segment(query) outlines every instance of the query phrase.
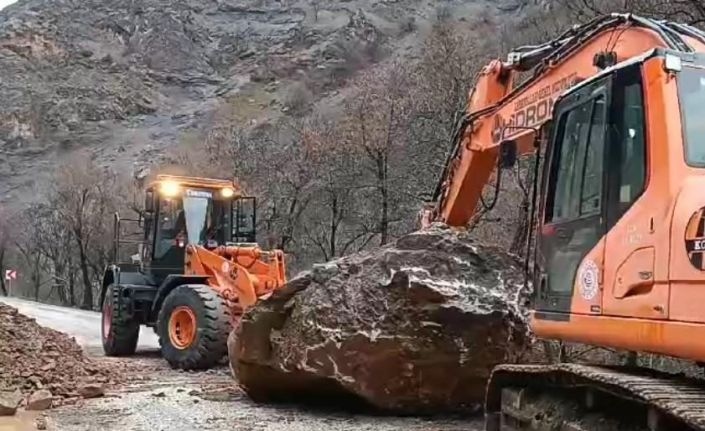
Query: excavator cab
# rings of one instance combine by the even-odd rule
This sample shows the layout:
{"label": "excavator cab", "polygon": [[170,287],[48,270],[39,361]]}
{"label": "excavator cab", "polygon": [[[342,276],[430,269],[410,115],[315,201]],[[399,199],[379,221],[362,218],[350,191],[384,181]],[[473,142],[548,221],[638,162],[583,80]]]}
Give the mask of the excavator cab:
{"label": "excavator cab", "polygon": [[284,285],[286,279],[283,253],[279,250],[262,251],[256,243],[256,198],[243,196],[240,190],[230,181],[190,177],[160,175],[146,188],[144,211],[139,219],[122,219],[116,213],[113,262],[105,271],[101,291],[103,348],[108,356],[130,355],[135,352],[140,325],[151,327],[158,333],[163,355],[173,367],[182,369],[209,368],[225,354],[227,337],[244,309]]}
{"label": "excavator cab", "polygon": [[[547,147],[543,173],[534,277],[536,293],[532,326],[539,336],[632,350],[667,354],[700,361],[705,360],[705,349],[688,342],[696,329],[705,332],[705,317],[699,308],[692,306],[705,298],[696,285],[705,285],[702,256],[697,249],[697,239],[704,236],[699,216],[705,207],[702,191],[705,184],[703,140],[705,107],[705,55],[654,48],[638,57],[614,66],[574,87],[557,100],[553,114],[554,130]],[[667,338],[659,336],[667,330],[673,335]]]}

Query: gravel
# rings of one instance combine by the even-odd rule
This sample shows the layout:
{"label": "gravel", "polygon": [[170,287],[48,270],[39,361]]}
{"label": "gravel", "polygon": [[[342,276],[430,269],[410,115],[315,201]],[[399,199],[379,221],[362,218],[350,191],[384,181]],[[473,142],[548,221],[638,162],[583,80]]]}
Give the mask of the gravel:
{"label": "gravel", "polygon": [[[137,356],[130,358],[105,358],[99,345],[100,314],[34,303],[0,298],[0,302],[9,302],[21,309],[22,313],[38,319],[42,325],[67,332],[69,336],[75,337],[88,356],[101,367],[119,370],[126,384],[106,386],[105,397],[96,399],[78,399],[75,405],[64,406],[44,412],[38,418],[35,412],[18,412],[15,417],[0,420],[0,430],[36,430],[35,418],[45,425],[47,430],[64,431],[190,431],[195,430],[252,431],[303,431],[330,430],[335,431],[398,430],[421,431],[478,431],[482,429],[481,419],[446,417],[427,418],[405,417],[389,417],[349,413],[333,406],[328,410],[313,410],[294,405],[259,405],[252,402],[235,385],[227,367],[201,372],[187,372],[172,370],[160,356],[148,334],[141,341]],[[72,325],[78,318],[82,324]]]}
{"label": "gravel", "polygon": [[[65,431],[90,431],[98,429],[105,431],[199,430],[256,431],[329,431],[403,430],[416,431],[478,431],[482,429],[480,419],[448,418],[389,417],[345,412],[331,406],[330,410],[314,410],[294,405],[258,405],[251,401],[235,386],[226,368],[197,373],[186,373],[169,369],[165,367],[153,373],[152,381],[146,381],[125,388],[97,400],[86,400],[76,405],[53,410],[48,417],[49,429]],[[148,367],[157,368],[163,361],[160,357],[136,359]]]}

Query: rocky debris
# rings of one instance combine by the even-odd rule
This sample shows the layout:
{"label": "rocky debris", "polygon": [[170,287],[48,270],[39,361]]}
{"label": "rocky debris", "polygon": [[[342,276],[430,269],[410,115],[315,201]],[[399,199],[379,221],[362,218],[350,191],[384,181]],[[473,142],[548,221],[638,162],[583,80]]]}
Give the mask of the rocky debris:
{"label": "rocky debris", "polygon": [[39,411],[51,408],[53,395],[50,391],[43,389],[34,392],[30,395],[27,401],[26,408],[28,410]]}
{"label": "rocky debris", "polygon": [[14,415],[21,402],[23,398],[22,393],[18,390],[13,391],[6,391],[0,392],[0,416],[10,416]]}
{"label": "rocky debris", "polygon": [[122,378],[117,368],[108,363],[101,363],[86,357],[77,342],[65,334],[38,325],[35,320],[21,314],[14,308],[0,303],[0,391],[18,389],[24,396],[28,396],[28,407],[44,406],[47,402],[55,406],[78,398],[99,396],[104,393],[104,385],[119,383]]}
{"label": "rocky debris", "polygon": [[243,389],[256,401],[314,401],[329,403],[336,399],[360,402],[386,411],[409,413],[463,412],[476,409],[483,400],[487,378],[495,364],[515,361],[524,353],[530,341],[524,306],[528,293],[522,289],[524,278],[520,263],[515,257],[497,248],[474,243],[466,234],[438,225],[430,229],[406,235],[387,247],[350,256],[318,266],[292,280],[284,289],[247,312],[229,340],[229,354],[233,372]]}
{"label": "rocky debris", "polygon": [[104,396],[105,392],[105,387],[101,384],[93,383],[89,383],[83,385],[78,388],[78,392],[81,397],[87,399],[92,398],[96,398]]}
{"label": "rocky debris", "polygon": [[40,416],[35,419],[35,426],[37,430],[46,430],[48,427],[48,421],[46,417],[44,416]]}

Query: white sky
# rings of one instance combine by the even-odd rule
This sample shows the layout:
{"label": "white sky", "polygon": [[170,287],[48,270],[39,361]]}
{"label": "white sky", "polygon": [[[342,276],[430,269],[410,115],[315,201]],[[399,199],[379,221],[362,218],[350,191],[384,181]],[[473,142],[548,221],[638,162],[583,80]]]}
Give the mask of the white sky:
{"label": "white sky", "polygon": [[4,7],[9,5],[13,3],[15,3],[16,0],[0,0],[0,9],[4,8]]}

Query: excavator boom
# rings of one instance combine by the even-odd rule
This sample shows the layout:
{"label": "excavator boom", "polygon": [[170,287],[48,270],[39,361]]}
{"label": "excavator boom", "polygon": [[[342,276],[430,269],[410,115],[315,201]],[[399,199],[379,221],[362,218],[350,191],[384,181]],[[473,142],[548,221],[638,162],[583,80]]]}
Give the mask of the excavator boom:
{"label": "excavator boom", "polygon": [[[553,109],[557,98],[580,82],[603,73],[607,67],[645,55],[655,48],[669,49],[688,53],[701,52],[705,46],[705,35],[697,29],[682,24],[658,22],[628,14],[615,14],[596,19],[584,25],[571,29],[554,40],[539,46],[522,47],[509,54],[507,61],[494,60],[482,69],[477,82],[470,94],[466,114],[461,121],[454,145],[435,191],[432,213],[425,217],[427,222],[440,221],[453,226],[466,226],[476,214],[484,186],[489,183],[499,161],[500,147],[503,142],[514,142],[519,155],[534,152],[537,135],[553,117]],[[516,86],[518,74],[531,72],[531,77]]]}

